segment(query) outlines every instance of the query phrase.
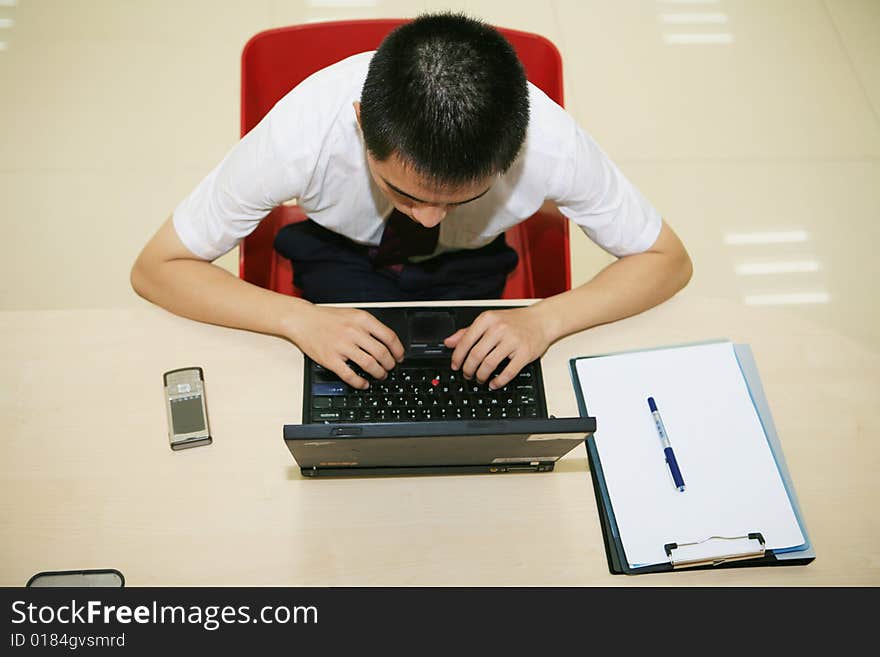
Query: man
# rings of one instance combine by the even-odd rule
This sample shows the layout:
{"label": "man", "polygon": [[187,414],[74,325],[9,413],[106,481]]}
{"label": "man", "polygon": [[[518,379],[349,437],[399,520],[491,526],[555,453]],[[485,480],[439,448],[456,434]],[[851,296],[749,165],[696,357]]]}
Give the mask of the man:
{"label": "man", "polygon": [[[692,272],[689,256],[673,231],[572,118],[527,81],[512,48],[496,30],[463,15],[425,15],[391,33],[376,52],[356,55],[315,74],[290,91],[181,204],[142,251],[132,270],[131,282],[138,294],[180,315],[207,322],[283,336],[355,388],[369,386],[350,364],[380,380],[402,359],[404,350],[395,333],[363,310],[318,306],[311,302],[498,297],[517,257],[504,242],[503,231],[532,215],[546,201],[552,201],[599,245],[619,258],[586,284],[525,308],[491,310],[445,340],[453,352],[451,367],[484,383],[506,358],[507,366],[487,383],[493,388],[505,386],[525,364],[542,355],[552,342],[574,332],[636,314],[671,297],[687,283]],[[210,263],[244,238],[270,210],[295,197],[310,220],[281,230],[275,247],[290,258],[304,298],[288,297],[251,285]]]}

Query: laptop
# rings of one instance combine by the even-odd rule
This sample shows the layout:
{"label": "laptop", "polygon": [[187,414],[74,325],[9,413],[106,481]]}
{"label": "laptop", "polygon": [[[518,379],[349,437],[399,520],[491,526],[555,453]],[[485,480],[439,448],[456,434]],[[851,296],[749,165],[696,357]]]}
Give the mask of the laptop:
{"label": "laptop", "polygon": [[[594,417],[555,418],[547,413],[540,359],[527,364],[508,385],[495,391],[450,369],[451,350],[442,343],[444,338],[469,325],[488,307],[468,306],[432,307],[363,307],[397,334],[405,349],[405,358],[381,381],[355,368],[371,384],[367,390],[352,389],[331,371],[304,357],[303,424],[283,426],[284,441],[305,477],[385,475],[540,472],[551,472],[559,459],[580,444],[597,429]],[[506,366],[506,361],[499,365],[496,374]]]}

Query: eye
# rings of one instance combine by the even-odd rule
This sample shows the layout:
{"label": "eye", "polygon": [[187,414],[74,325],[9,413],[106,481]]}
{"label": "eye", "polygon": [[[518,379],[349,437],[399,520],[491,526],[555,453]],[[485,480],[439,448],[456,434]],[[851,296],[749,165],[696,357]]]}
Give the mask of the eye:
{"label": "eye", "polygon": [[408,204],[412,204],[413,200],[407,196],[389,187],[390,190],[395,197],[400,200]]}

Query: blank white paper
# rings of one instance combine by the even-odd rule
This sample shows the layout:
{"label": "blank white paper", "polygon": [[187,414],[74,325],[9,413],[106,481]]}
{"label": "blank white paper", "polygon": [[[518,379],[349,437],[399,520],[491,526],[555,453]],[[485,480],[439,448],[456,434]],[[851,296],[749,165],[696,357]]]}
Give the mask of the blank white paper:
{"label": "blank white paper", "polygon": [[[759,418],[730,342],[586,358],[577,361],[576,367],[588,413],[597,418],[596,445],[627,560],[633,566],[668,563],[664,544],[699,542],[713,536],[734,537],[760,531],[768,549],[783,549],[804,545],[804,538]],[[654,396],[687,489],[681,493],[675,488],[646,398]]]}

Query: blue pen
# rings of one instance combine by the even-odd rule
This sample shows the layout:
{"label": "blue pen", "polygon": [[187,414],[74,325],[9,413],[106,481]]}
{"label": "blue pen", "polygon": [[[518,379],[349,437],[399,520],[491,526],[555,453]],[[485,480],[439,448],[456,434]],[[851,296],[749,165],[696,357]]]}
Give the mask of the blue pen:
{"label": "blue pen", "polygon": [[665,457],[675,485],[678,491],[683,492],[686,488],[676,459],[668,438],[664,425],[653,397],[649,397],[647,400],[649,407],[654,419],[657,430],[664,448]]}

